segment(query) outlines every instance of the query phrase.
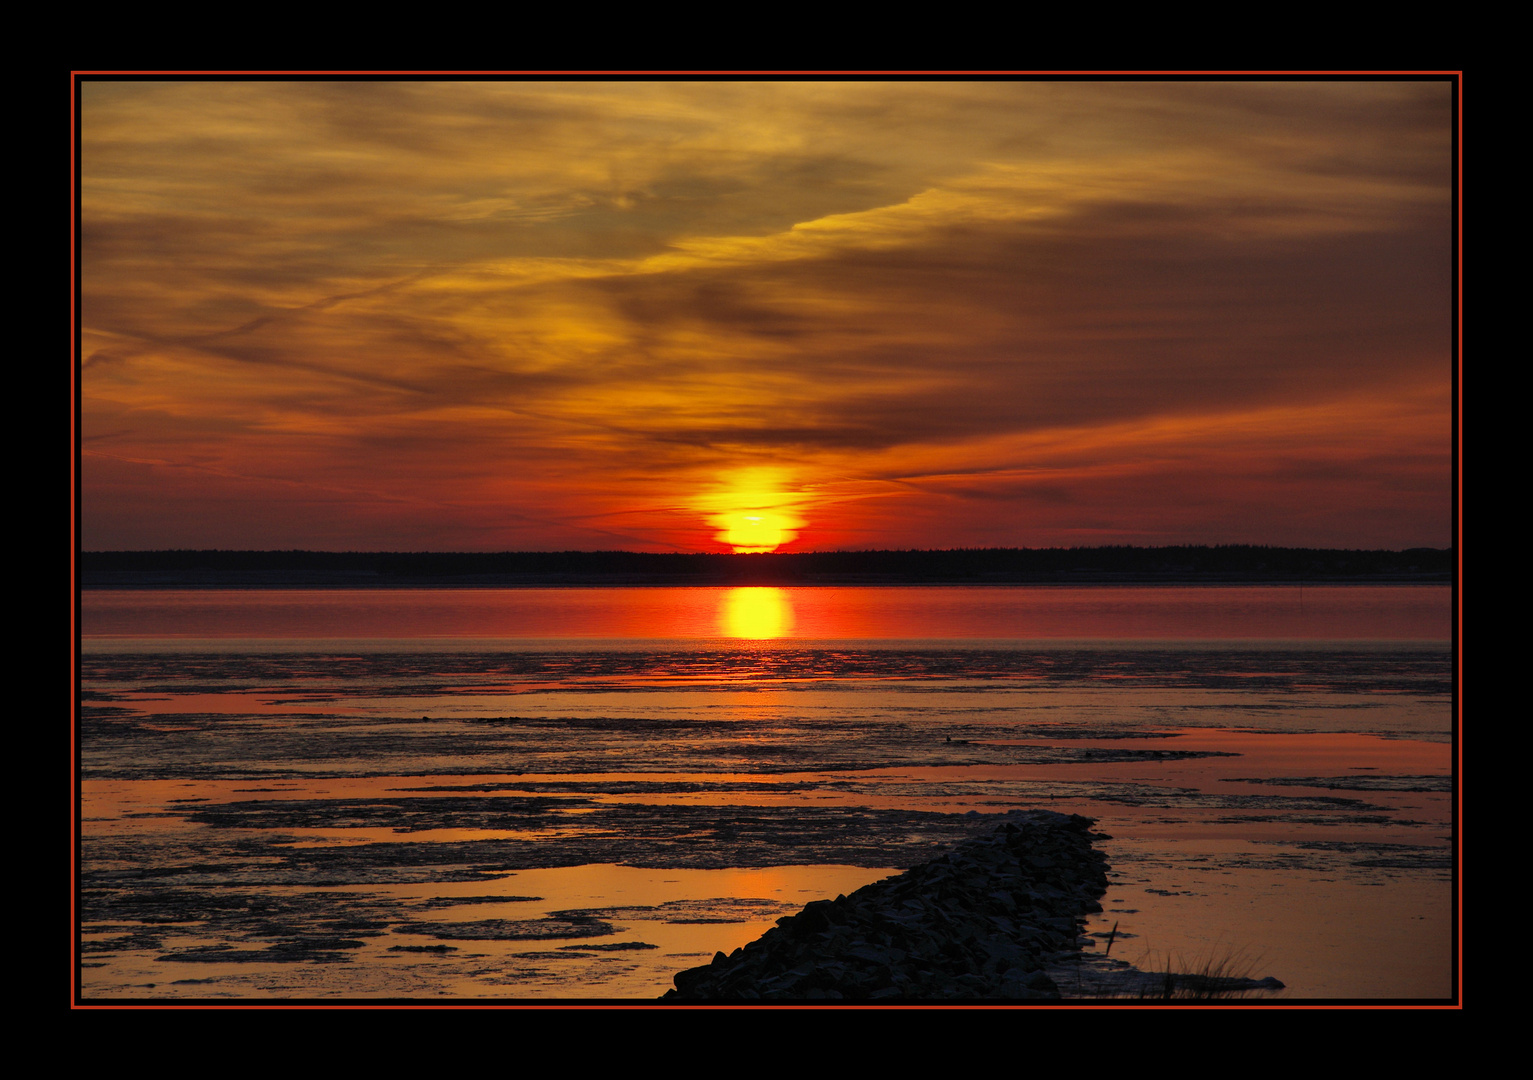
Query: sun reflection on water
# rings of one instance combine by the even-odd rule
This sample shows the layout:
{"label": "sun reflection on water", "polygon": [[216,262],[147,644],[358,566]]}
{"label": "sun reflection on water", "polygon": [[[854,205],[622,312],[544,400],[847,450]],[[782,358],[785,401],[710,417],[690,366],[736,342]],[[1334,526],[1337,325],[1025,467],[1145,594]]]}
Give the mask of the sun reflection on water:
{"label": "sun reflection on water", "polygon": [[788,592],[784,589],[769,587],[743,587],[731,589],[724,593],[718,617],[719,632],[722,636],[752,639],[768,639],[786,636],[792,632],[794,624],[793,606]]}

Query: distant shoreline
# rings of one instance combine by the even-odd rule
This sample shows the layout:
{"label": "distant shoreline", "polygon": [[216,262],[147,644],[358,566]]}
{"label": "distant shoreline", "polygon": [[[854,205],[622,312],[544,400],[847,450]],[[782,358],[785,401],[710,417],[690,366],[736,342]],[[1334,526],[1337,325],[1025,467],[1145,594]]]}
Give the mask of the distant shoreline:
{"label": "distant shoreline", "polygon": [[1422,548],[1401,551],[1281,548],[1232,545],[1215,547],[1024,549],[979,549],[749,554],[681,554],[621,552],[393,553],[389,552],[229,551],[84,552],[78,558],[82,589],[501,588],[514,587],[602,586],[1103,585],[1451,584],[1454,570],[1454,551]]}

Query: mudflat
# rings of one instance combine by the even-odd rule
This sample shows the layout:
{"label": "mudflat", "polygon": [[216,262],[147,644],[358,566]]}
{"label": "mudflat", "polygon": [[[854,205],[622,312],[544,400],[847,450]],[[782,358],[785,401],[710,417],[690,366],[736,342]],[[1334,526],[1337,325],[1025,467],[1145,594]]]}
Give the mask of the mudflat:
{"label": "mudflat", "polygon": [[233,643],[212,652],[142,643],[86,651],[82,729],[81,995],[85,1000],[478,998],[651,999],[671,988],[675,974],[762,936],[780,918],[929,860],[1015,810],[1044,808],[1097,818],[1110,871],[1102,912],[1088,917],[1086,937],[1141,968],[1246,949],[1298,999],[1438,1000],[1451,994],[1451,657],[1440,644],[967,647],[691,643],[657,648],[258,647]]}

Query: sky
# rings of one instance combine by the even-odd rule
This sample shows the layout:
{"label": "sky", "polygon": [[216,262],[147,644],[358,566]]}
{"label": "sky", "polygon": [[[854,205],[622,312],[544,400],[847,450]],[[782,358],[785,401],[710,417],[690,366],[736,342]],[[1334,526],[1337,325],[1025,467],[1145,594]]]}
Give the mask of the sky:
{"label": "sky", "polygon": [[546,550],[728,551],[1202,544],[1388,548],[1452,543],[1452,97],[1447,81],[99,81],[80,83],[81,530],[83,549]]}

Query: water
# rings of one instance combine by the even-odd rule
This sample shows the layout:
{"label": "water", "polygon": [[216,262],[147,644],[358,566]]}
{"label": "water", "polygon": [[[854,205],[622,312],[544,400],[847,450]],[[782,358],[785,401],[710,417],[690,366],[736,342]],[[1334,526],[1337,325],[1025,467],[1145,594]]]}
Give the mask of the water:
{"label": "water", "polygon": [[87,638],[317,639],[603,639],[633,642],[679,639],[771,640],[1055,639],[1142,640],[1448,640],[1451,615],[1449,590],[1441,587],[1043,587],[606,588],[97,591],[85,594],[84,627]]}
{"label": "water", "polygon": [[1439,999],[1452,993],[1451,594],[1444,588],[1014,588],[373,590],[86,593],[82,629],[82,996],[86,999],[647,998],[665,991],[673,973],[743,944],[809,900],[848,891],[919,861],[1013,808],[1043,806],[1097,817],[1113,879],[1091,939],[1118,926],[1111,956],[1152,965],[1236,954],[1289,985],[1288,998]]}

